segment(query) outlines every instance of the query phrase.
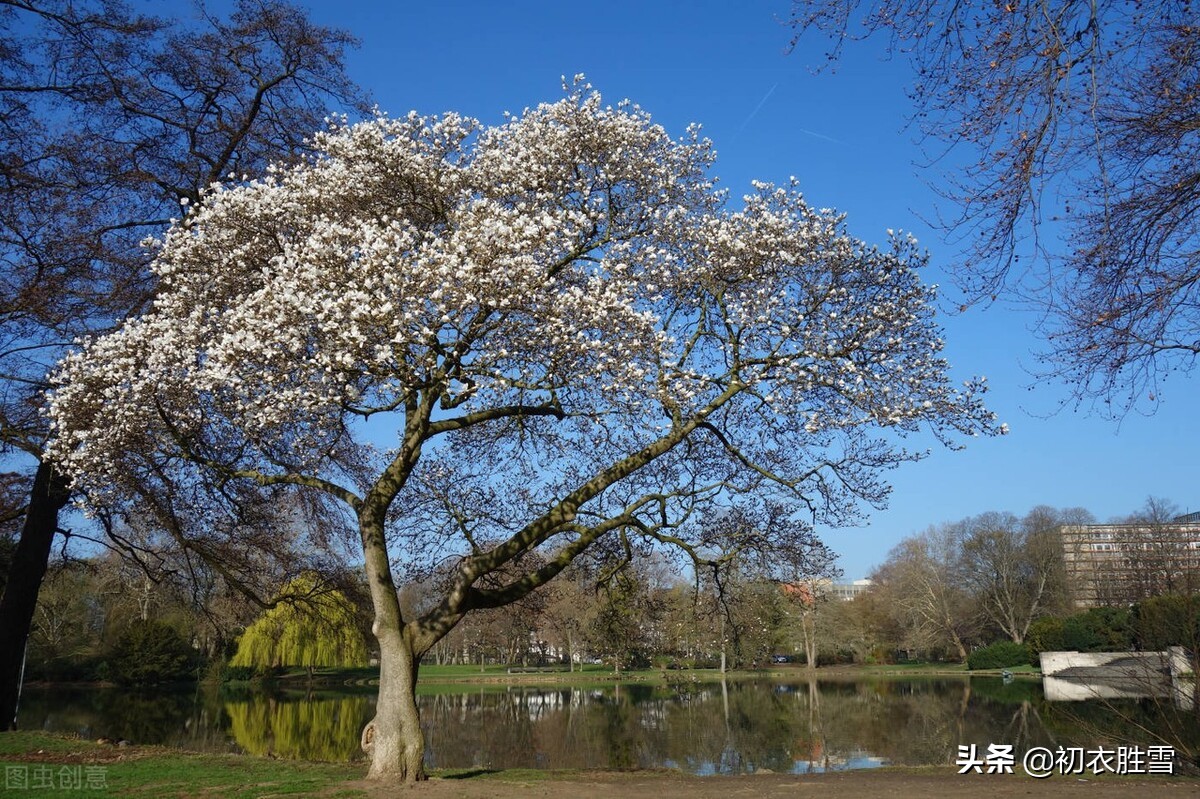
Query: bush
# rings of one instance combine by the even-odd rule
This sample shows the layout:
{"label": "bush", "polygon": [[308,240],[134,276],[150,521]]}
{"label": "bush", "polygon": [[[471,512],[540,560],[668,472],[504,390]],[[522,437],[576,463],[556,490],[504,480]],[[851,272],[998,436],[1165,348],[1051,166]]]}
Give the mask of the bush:
{"label": "bush", "polygon": [[1163,595],[1143,600],[1136,607],[1133,614],[1133,625],[1137,644],[1142,650],[1155,651],[1178,645],[1196,649],[1200,639],[1200,596],[1190,595]]}
{"label": "bush", "polygon": [[1017,644],[1011,641],[999,641],[990,645],[974,651],[968,656],[967,665],[969,670],[1006,668],[1027,663],[1030,658],[1029,648],[1022,644]]}
{"label": "bush", "polygon": [[1065,646],[1065,624],[1063,619],[1055,617],[1043,617],[1031,622],[1026,639],[1026,644],[1029,651],[1029,663],[1035,667],[1040,667],[1040,653],[1044,651],[1062,651],[1069,648]]}
{"label": "bush", "polygon": [[197,662],[197,654],[174,628],[167,624],[155,621],[136,621],[120,636],[109,660],[111,679],[125,685],[181,681],[194,679]]}
{"label": "bush", "polygon": [[1039,665],[1039,654],[1044,651],[1072,651],[1087,652],[1110,651],[1130,651],[1134,643],[1133,626],[1134,618],[1128,608],[1105,608],[1092,609],[1063,618],[1045,617],[1035,620],[1031,625],[1026,639],[1030,652],[1030,663],[1035,666]]}

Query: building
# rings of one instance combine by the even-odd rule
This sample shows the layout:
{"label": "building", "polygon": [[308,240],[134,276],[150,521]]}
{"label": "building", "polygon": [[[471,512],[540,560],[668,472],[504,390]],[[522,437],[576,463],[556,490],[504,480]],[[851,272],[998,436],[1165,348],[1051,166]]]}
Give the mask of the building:
{"label": "building", "polygon": [[834,582],[827,578],[821,578],[812,581],[793,584],[783,584],[783,591],[788,597],[798,600],[807,605],[811,605],[815,598],[843,601],[850,601],[869,590],[872,585],[871,579],[862,579],[847,583]]}
{"label": "building", "polygon": [[1160,524],[1142,523],[1091,525],[1065,525],[1060,530],[1066,580],[1075,606],[1082,607],[1130,604],[1144,598],[1163,594],[1200,592],[1200,519],[1194,513]]}
{"label": "building", "polygon": [[846,601],[852,600],[869,590],[873,582],[869,579],[861,579],[848,583],[833,583],[829,588],[827,593],[830,598]]}

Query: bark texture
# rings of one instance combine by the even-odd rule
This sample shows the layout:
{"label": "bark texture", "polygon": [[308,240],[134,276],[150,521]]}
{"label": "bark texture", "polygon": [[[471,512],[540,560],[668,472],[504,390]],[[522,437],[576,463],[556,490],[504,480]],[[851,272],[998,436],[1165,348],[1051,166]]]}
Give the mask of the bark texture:
{"label": "bark texture", "polygon": [[59,512],[69,499],[69,492],[66,479],[44,460],[38,467],[19,542],[15,551],[4,593],[0,601],[0,730],[16,730],[16,717],[21,687],[21,674],[27,642],[42,580],[46,571],[52,542],[58,527]]}

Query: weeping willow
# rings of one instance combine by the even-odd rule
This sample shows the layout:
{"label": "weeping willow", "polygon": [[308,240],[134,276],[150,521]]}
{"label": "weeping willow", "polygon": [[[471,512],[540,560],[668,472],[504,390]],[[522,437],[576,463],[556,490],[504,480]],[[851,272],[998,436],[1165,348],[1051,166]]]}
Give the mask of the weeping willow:
{"label": "weeping willow", "polygon": [[325,588],[315,576],[303,574],[285,587],[283,594],[302,598],[296,601],[284,602],[267,611],[244,631],[230,665],[262,669],[277,667],[350,667],[367,665],[366,645],[357,625],[355,607],[341,592]]}
{"label": "weeping willow", "polygon": [[226,703],[226,711],[230,719],[232,735],[242,749],[253,755],[317,761],[348,762],[362,757],[359,733],[370,715],[367,697],[345,697],[345,698],[298,701],[259,700]]}

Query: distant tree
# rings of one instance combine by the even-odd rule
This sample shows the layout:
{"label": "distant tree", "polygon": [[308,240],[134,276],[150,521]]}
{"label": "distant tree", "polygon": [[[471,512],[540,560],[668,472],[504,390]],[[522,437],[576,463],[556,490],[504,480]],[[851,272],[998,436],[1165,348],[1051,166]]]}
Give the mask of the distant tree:
{"label": "distant tree", "polygon": [[1120,543],[1117,557],[1107,565],[1115,572],[1117,579],[1109,581],[1108,592],[1112,601],[1127,604],[1162,595],[1188,596],[1200,593],[1200,553],[1194,533],[1174,521],[1181,515],[1179,507],[1168,499],[1150,496],[1138,511],[1126,518],[1123,523],[1131,528]]}
{"label": "distant tree", "polygon": [[905,633],[904,647],[928,650],[949,648],[965,663],[969,644],[979,632],[978,609],[967,587],[962,570],[962,531],[951,525],[942,525],[905,539],[892,550],[884,564],[872,576],[876,594],[898,619]]}
{"label": "distant tree", "polygon": [[649,665],[651,652],[651,627],[657,623],[660,609],[657,599],[644,577],[633,568],[622,568],[597,588],[593,609],[589,614],[588,624],[584,632],[586,642],[591,651],[603,656],[611,662],[616,673],[628,668],[639,668]]}
{"label": "distant tree", "polygon": [[567,659],[569,671],[574,671],[574,664],[579,657],[581,646],[584,642],[589,613],[595,603],[594,593],[585,583],[587,579],[576,570],[568,570],[567,574],[554,581],[549,587],[543,623],[556,640]]}
{"label": "distant tree", "polygon": [[146,307],[157,282],[146,267],[153,254],[141,246],[145,237],[157,235],[214,183],[265,168],[268,161],[297,156],[307,149],[304,141],[333,108],[358,106],[357,92],[343,73],[343,51],[353,40],[341,32],[313,25],[298,9],[273,0],[239,0],[227,21],[200,11],[193,20],[150,17],[117,0],[3,0],[0,5],[0,268],[0,443],[10,457],[0,524],[15,542],[0,605],[0,730],[13,728],[23,653],[61,510],[70,499],[65,476],[46,455],[47,424],[40,411],[51,368],[75,339],[113,328],[121,319]]}
{"label": "distant tree", "polygon": [[876,648],[883,643],[873,625],[870,603],[864,593],[850,600],[831,599],[820,606],[815,617],[815,635],[818,647],[818,660],[821,653],[844,657],[848,655],[856,662],[865,662],[872,657]]}
{"label": "distant tree", "polygon": [[[695,132],[676,142],[641,109],[609,106],[580,82],[557,102],[539,105],[493,129],[456,114],[340,125],[317,135],[318,157],[211,193],[164,237],[154,266],[162,284],[153,308],[65,360],[50,402],[58,436],[54,449],[96,505],[122,507],[155,485],[177,510],[263,487],[336,501],[357,526],[381,656],[380,697],[363,741],[372,750],[371,778],[423,779],[423,735],[414,694],[420,658],[470,612],[516,603],[552,579],[595,544],[640,556],[658,546],[677,548],[706,569],[710,552],[728,551],[695,521],[719,507],[780,505],[791,525],[759,526],[735,548],[783,557],[817,524],[857,521],[861,504],[886,500],[881,470],[921,455],[901,443],[902,435],[924,431],[942,441],[1003,431],[981,401],[982,382],[950,383],[930,293],[915,276],[924,258],[903,235],[877,250],[846,235],[841,217],[808,208],[796,189],[757,184],[739,211],[730,209],[708,175],[714,152]],[[449,577],[421,615],[402,614],[392,564],[413,561],[446,563]],[[386,423],[397,433],[391,450],[361,437]]]}
{"label": "distant tree", "polygon": [[192,649],[176,629],[166,623],[154,620],[144,621],[139,620],[127,627],[118,640],[109,660],[109,677],[120,684],[150,684],[195,679],[196,675],[195,668],[198,653]]}
{"label": "distant tree", "polygon": [[282,592],[288,598],[266,612],[244,631],[229,665],[250,667],[261,670],[287,666],[307,667],[310,677],[315,667],[350,667],[367,665],[367,651],[359,626],[356,607],[343,594],[311,573],[294,579]]}
{"label": "distant tree", "polygon": [[966,151],[973,162],[940,175],[933,184],[961,210],[948,221],[969,247],[964,283],[976,298],[993,298],[1003,290],[1044,307],[1045,363],[1080,399],[1101,401],[1113,414],[1158,402],[1168,373],[1191,369],[1200,350],[1200,132],[1200,32],[1193,4],[1185,0],[1066,0],[1057,3],[997,2],[930,3],[923,0],[794,0],[791,21],[799,48],[814,34],[831,42],[828,57],[836,59],[848,41],[879,34],[912,63],[914,122],[939,157],[948,146]]}
{"label": "distant tree", "polygon": [[961,536],[962,576],[966,587],[989,622],[1016,644],[1022,643],[1033,620],[1065,606],[1067,589],[1062,546],[1055,532],[1060,517],[1050,508],[1038,507],[1022,520],[1010,513],[991,512],[959,522],[956,526]]}

